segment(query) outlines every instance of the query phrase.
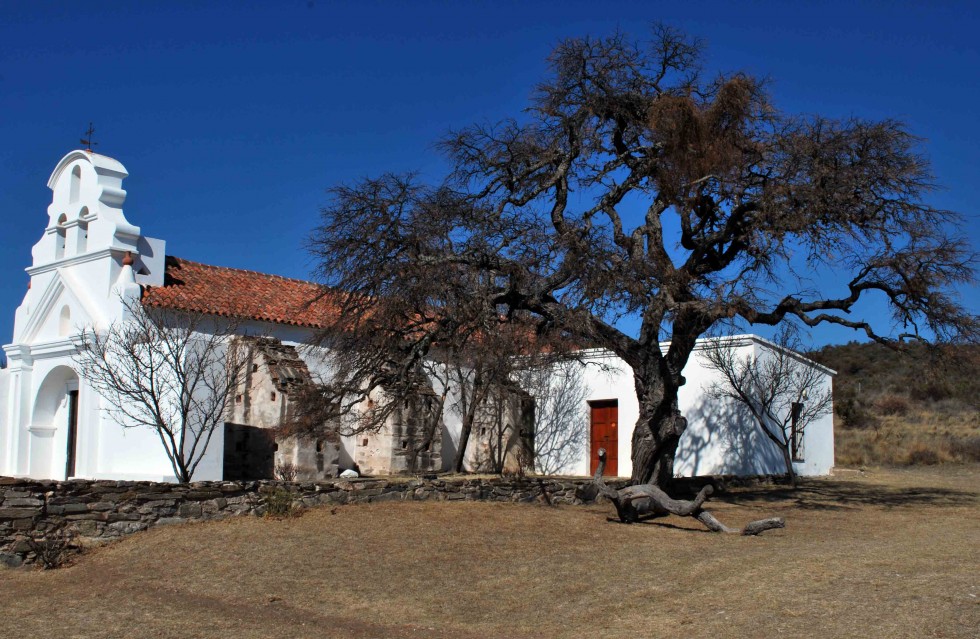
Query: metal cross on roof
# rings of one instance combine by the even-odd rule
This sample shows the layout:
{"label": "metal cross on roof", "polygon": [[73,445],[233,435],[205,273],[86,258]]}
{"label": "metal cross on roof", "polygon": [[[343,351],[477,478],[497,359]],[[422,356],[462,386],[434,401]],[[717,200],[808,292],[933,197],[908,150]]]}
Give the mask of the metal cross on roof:
{"label": "metal cross on roof", "polygon": [[85,137],[80,140],[81,144],[86,145],[86,150],[90,152],[92,151],[92,147],[99,144],[93,141],[93,135],[95,131],[92,121],[91,123],[90,121],[88,129],[84,133]]}

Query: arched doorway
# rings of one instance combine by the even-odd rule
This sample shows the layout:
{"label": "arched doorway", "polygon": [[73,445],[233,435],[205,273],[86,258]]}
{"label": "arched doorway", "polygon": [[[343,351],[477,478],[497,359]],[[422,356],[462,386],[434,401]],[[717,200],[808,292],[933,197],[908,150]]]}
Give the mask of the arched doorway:
{"label": "arched doorway", "polygon": [[66,366],[58,366],[49,372],[39,388],[35,401],[30,428],[30,457],[29,475],[34,478],[47,479],[65,479],[74,475],[77,447],[79,380],[74,371]]}

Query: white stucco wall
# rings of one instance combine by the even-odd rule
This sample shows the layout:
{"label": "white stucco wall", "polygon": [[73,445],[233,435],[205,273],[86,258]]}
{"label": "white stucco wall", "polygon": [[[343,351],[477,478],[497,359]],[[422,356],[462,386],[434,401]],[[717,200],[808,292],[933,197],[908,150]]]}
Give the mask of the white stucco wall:
{"label": "white stucco wall", "polygon": [[10,384],[10,378],[9,369],[5,368],[0,368],[0,469],[4,468],[4,460],[7,451],[3,447],[9,440],[9,432],[10,418],[8,413],[9,407],[8,399]]}
{"label": "white stucco wall", "polygon": [[[684,371],[686,383],[679,391],[679,408],[688,421],[688,427],[681,439],[675,461],[675,475],[680,476],[725,474],[746,475],[783,473],[785,468],[781,452],[759,429],[743,409],[734,402],[709,398],[705,390],[720,376],[700,363],[696,350]],[[629,477],[632,471],[631,456],[631,438],[639,412],[631,370],[623,361],[608,351],[595,350],[586,354],[581,370],[588,388],[587,399],[582,409],[584,419],[589,420],[589,402],[611,400],[618,401],[618,476]],[[804,461],[793,465],[799,475],[828,475],[833,467],[833,415],[828,414],[807,427],[804,433]],[[582,451],[564,472],[574,475],[589,475],[590,437],[587,433]],[[754,336],[746,336],[739,348],[739,356],[757,355],[770,347],[766,341]],[[832,382],[831,372],[824,369],[823,383],[829,386]]]}
{"label": "white stucco wall", "polygon": [[[10,365],[0,381],[6,398],[0,431],[0,474],[65,479],[68,440],[67,391],[79,390],[75,476],[135,479],[163,479],[174,475],[155,435],[150,429],[124,430],[106,417],[104,400],[72,372],[76,338],[84,328],[102,328],[124,317],[122,297],[139,295],[136,279],[147,284],[162,285],[165,242],[141,236],[140,229],[127,221],[121,208],[127,194],[121,187],[127,172],[121,164],[111,158],[83,151],[73,151],[59,161],[48,182],[53,197],[47,209],[48,223],[32,252],[34,262],[26,268],[31,283],[16,313],[12,342],[4,347]],[[137,257],[134,267],[123,263],[127,252]]]}

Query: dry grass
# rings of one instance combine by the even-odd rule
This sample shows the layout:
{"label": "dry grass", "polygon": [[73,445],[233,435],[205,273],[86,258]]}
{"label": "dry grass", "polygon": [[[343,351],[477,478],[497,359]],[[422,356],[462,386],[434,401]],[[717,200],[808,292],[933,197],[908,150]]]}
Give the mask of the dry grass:
{"label": "dry grass", "polygon": [[0,636],[24,638],[54,636],[89,637],[435,637],[761,637],[975,637],[980,623],[978,465],[898,470],[807,482],[799,492],[773,486],[735,492],[715,501],[712,510],[731,526],[769,515],[785,516],[788,528],[753,538],[706,533],[691,519],[672,518],[631,526],[607,522],[610,506],[554,508],[480,503],[393,503],[314,510],[298,518],[279,520],[253,518],[157,529],[88,554],[74,567],[54,572],[0,570]]}
{"label": "dry grass", "polygon": [[945,412],[919,409],[903,414],[880,416],[874,428],[858,429],[835,428],[835,453],[837,466],[887,466],[912,464],[923,465],[953,462],[980,462],[980,416],[974,412]]}

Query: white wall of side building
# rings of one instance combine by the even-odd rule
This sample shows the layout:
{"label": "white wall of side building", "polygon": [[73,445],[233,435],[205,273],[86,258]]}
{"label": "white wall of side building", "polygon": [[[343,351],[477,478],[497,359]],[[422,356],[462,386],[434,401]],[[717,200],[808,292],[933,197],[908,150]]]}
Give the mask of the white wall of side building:
{"label": "white wall of side building", "polygon": [[[709,397],[707,390],[721,375],[700,362],[698,352],[705,346],[701,341],[684,370],[686,384],[679,391],[679,409],[689,423],[680,441],[675,460],[675,476],[685,476],[730,474],[735,475],[783,474],[786,470],[781,452],[762,432],[747,412],[733,401]],[[631,476],[632,435],[639,412],[632,371],[626,363],[609,351],[596,350],[585,353],[580,369],[587,388],[587,396],[582,409],[582,420],[590,421],[590,403],[615,400],[618,408],[618,461],[617,476]],[[803,439],[804,461],[794,463],[794,471],[803,476],[829,475],[834,463],[833,418],[832,411],[805,428]],[[591,439],[587,431],[582,451],[562,469],[561,474],[590,475]],[[740,357],[759,357],[775,345],[755,336],[744,336],[739,339],[738,353]],[[822,383],[831,386],[833,371],[800,357],[806,365],[817,367],[823,374]]]}

